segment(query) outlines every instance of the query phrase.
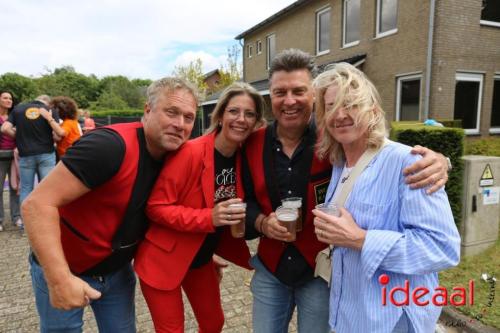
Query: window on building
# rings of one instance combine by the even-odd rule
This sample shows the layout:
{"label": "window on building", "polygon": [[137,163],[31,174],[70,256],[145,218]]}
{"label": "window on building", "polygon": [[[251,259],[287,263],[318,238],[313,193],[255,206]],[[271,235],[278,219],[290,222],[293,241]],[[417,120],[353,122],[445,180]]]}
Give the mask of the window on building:
{"label": "window on building", "polygon": [[398,0],[377,0],[377,17],[376,24],[377,32],[376,37],[382,37],[397,32],[397,20],[398,4]]}
{"label": "window on building", "polygon": [[316,13],[316,54],[319,55],[324,54],[329,52],[330,48],[330,20],[331,12],[329,7],[325,9],[321,10]]}
{"label": "window on building", "polygon": [[491,127],[490,131],[496,133],[500,133],[500,75],[495,76],[493,91],[493,99],[491,113],[491,120],[490,127]]}
{"label": "window on building", "polygon": [[276,39],[274,34],[267,36],[266,40],[267,54],[267,69],[271,68],[270,67],[271,62],[274,57],[276,53]]}
{"label": "window on building", "polygon": [[247,44],[247,54],[248,58],[251,58],[252,56],[253,51],[253,47],[250,43],[248,46]]}
{"label": "window on building", "polygon": [[360,0],[344,0],[343,13],[343,47],[346,47],[358,44],[360,37],[360,29],[359,31],[360,23]]}
{"label": "window on building", "polygon": [[257,54],[261,54],[262,52],[262,42],[263,41],[259,40],[257,42]]}
{"label": "window on building", "polygon": [[481,105],[483,79],[483,75],[479,74],[463,73],[457,73],[456,76],[455,99],[454,108],[454,119],[462,119],[462,126],[465,130],[466,134],[479,134],[479,128]]}
{"label": "window on building", "polygon": [[481,23],[482,24],[495,26],[500,27],[500,1],[498,0],[482,0]]}
{"label": "window on building", "polygon": [[399,77],[397,80],[397,94],[396,121],[418,121],[420,118],[420,103],[421,81],[421,76],[419,73],[418,75],[414,75]]}

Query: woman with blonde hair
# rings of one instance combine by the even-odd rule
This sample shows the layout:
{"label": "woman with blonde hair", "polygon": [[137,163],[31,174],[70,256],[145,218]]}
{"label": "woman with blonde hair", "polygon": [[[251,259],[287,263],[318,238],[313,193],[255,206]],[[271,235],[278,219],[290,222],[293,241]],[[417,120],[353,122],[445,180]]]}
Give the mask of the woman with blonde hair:
{"label": "woman with blonde hair", "polygon": [[244,200],[241,177],[241,163],[240,148],[250,134],[263,123],[264,102],[258,92],[247,83],[234,83],[223,92],[212,114],[211,124],[206,134],[185,144],[166,161],[148,202],[146,212],[151,221],[150,227],[136,255],[134,265],[157,332],[184,332],[184,311],[181,289],[186,293],[198,322],[200,332],[209,333],[222,331],[224,317],[221,305],[219,283],[221,275],[212,258],[215,253],[249,270],[248,262],[250,255],[244,238],[232,238],[229,227],[245,219],[245,208],[230,207]]}
{"label": "woman with blonde hair", "polygon": [[402,170],[421,157],[410,153],[411,147],[385,140],[386,129],[384,115],[377,90],[361,71],[346,63],[339,63],[317,77],[314,83],[316,89],[318,125],[322,133],[319,154],[333,163],[332,177],[326,196],[326,202],[337,202],[352,171],[369,150],[375,155],[354,181],[354,185],[343,207],[339,207],[340,216],[328,215],[318,210],[313,210],[315,229],[319,241],[334,246],[332,258],[332,277],[330,295],[330,327],[338,333],[349,332],[429,332],[434,331],[441,309],[430,301],[432,295],[423,295],[416,301],[423,302],[425,307],[397,295],[394,302],[387,301],[387,290],[409,284],[411,288],[422,287],[433,291],[438,285],[437,272],[457,264],[460,256],[460,239],[452,214],[446,193],[443,188],[428,196],[424,189],[411,189],[405,182]]}

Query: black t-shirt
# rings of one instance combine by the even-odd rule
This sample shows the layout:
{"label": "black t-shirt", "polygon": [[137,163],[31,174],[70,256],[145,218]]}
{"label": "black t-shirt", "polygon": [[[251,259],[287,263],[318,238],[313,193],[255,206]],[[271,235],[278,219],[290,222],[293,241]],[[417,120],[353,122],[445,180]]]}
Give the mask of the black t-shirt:
{"label": "black t-shirt", "polygon": [[[89,188],[92,189],[104,183],[112,178],[119,170],[123,161],[125,153],[125,144],[121,136],[116,132],[110,129],[104,128],[91,131],[84,135],[71,146],[61,160],[68,169],[84,184]],[[147,172],[137,175],[140,179],[141,186],[140,191],[144,193],[147,198],[161,169],[162,161],[155,160],[150,154],[146,154],[145,164]],[[139,139],[144,140],[144,132],[141,127],[138,131]]]}
{"label": "black t-shirt", "polygon": [[[215,184],[214,203],[216,204],[222,201],[232,198],[236,198],[236,173],[235,168],[236,162],[235,155],[230,157],[226,157],[214,149],[215,173]],[[206,237],[202,245],[198,251],[190,267],[191,268],[198,268],[206,264],[211,260],[219,241],[222,231],[222,227],[217,227],[214,233],[209,233]]]}
{"label": "black t-shirt", "polygon": [[[19,155],[22,157],[37,155],[47,153],[52,153],[54,150],[54,143],[52,135],[52,129],[46,119],[40,115],[39,108],[49,109],[45,104],[39,101],[32,101],[34,102],[25,103],[17,105],[9,115],[8,120],[16,129],[16,144],[19,151]],[[57,113],[53,113],[53,117],[57,122],[59,119]]]}

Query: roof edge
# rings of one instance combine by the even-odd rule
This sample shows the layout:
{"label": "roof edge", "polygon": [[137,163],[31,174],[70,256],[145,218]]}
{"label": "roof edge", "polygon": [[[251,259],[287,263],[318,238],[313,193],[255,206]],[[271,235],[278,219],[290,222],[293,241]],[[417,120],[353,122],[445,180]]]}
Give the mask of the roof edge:
{"label": "roof edge", "polygon": [[234,39],[239,40],[243,38],[247,35],[271,23],[285,15],[309,1],[310,0],[298,0],[281,10],[264,20],[243,32],[236,36]]}

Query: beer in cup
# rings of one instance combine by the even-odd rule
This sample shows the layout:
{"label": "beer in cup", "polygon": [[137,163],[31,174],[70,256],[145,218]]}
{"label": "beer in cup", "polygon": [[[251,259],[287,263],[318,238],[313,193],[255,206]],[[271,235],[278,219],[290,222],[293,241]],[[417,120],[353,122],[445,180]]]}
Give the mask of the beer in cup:
{"label": "beer in cup", "polygon": [[[236,224],[230,225],[231,235],[235,238],[243,238],[245,234],[245,219],[243,218]],[[242,208],[246,209],[246,203],[242,202],[240,203],[234,203],[229,205],[228,207],[231,208]]]}
{"label": "beer in cup", "polygon": [[289,197],[291,198],[286,198],[282,200],[282,206],[286,208],[296,208],[298,211],[298,217],[296,223],[296,232],[298,232],[302,231],[303,220],[302,215],[302,208],[301,210],[302,204],[302,198],[298,197]]}
{"label": "beer in cup", "polygon": [[284,226],[291,235],[289,239],[287,239],[288,243],[296,240],[296,224],[298,216],[298,212],[297,208],[288,208],[280,206],[276,209],[275,213],[278,220],[281,225]]}

